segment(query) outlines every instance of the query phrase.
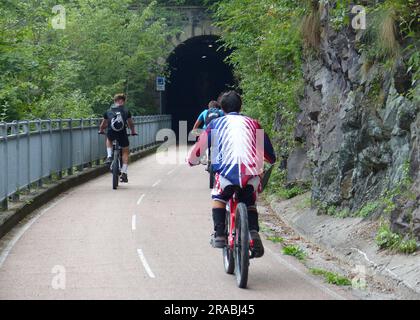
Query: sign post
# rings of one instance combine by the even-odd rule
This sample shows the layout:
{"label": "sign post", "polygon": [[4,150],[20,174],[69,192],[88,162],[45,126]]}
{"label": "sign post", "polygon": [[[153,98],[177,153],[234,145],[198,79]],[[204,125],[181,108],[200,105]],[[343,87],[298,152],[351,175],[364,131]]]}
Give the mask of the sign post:
{"label": "sign post", "polygon": [[163,114],[163,107],[162,94],[166,89],[166,78],[160,76],[156,78],[156,88],[157,90],[160,94],[160,114]]}

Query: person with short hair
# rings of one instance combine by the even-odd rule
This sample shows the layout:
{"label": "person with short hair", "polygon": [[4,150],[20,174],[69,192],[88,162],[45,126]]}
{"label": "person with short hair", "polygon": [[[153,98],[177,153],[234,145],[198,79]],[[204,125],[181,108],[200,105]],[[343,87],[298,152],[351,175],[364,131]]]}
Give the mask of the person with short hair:
{"label": "person with short hair", "polygon": [[129,144],[130,146],[127,130],[129,127],[132,135],[137,135],[131,113],[128,109],[125,108],[126,98],[125,94],[117,94],[114,98],[114,104],[104,114],[99,133],[104,134],[106,129],[107,140],[106,138],[107,156],[106,163],[110,164],[112,161],[113,141],[117,140],[122,150],[122,157],[121,182],[128,183],[128,173],[129,151]]}
{"label": "person with short hair", "polygon": [[[214,233],[212,237],[212,243],[215,248],[224,248],[226,244],[225,224],[226,218],[226,204],[232,196],[232,186],[238,186],[242,189],[247,191],[247,196],[244,202],[248,206],[249,228],[251,237],[254,242],[255,257],[263,257],[264,249],[259,233],[258,214],[256,203],[258,193],[262,191],[261,178],[264,161],[274,164],[277,159],[270,139],[263,131],[257,120],[240,114],[242,106],[242,100],[239,94],[233,90],[223,94],[220,100],[222,109],[226,115],[211,122],[205,131],[201,135],[198,141],[192,149],[187,159],[190,166],[198,165],[203,152],[212,144],[212,151],[216,153],[212,157],[212,170],[216,173],[215,186],[212,192],[213,208]],[[263,141],[259,141],[260,136]]]}
{"label": "person with short hair", "polygon": [[208,105],[208,108],[204,110],[203,111],[199,116],[192,130],[196,130],[200,128],[204,130],[206,129],[210,122],[217,118],[225,116],[218,102],[216,101],[210,101]]}

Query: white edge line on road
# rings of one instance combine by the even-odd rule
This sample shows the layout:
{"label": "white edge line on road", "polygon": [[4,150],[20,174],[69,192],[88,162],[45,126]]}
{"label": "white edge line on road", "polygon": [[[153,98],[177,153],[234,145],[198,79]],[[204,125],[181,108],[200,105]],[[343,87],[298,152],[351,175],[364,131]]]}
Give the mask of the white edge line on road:
{"label": "white edge line on road", "polygon": [[150,267],[144,255],[142,250],[141,249],[137,249],[137,252],[140,259],[143,265],[143,266],[150,278],[155,278],[155,276]]}
{"label": "white edge line on road", "polygon": [[145,194],[144,194],[138,199],[137,204],[138,205],[140,205],[145,196]]}
{"label": "white edge line on road", "polygon": [[173,174],[176,170],[177,169],[173,169],[167,173],[168,176]]}
{"label": "white edge line on road", "polygon": [[316,281],[311,277],[302,271],[297,268],[293,265],[275,253],[269,248],[265,247],[266,251],[267,251],[280,263],[298,274],[312,285],[318,288],[327,294],[339,300],[347,300],[349,299],[335,292],[329,288],[321,284]]}
{"label": "white edge line on road", "polygon": [[135,231],[136,229],[136,224],[137,226],[136,219],[136,215],[133,215],[132,218],[132,231]]}
{"label": "white edge line on road", "polygon": [[54,202],[44,209],[39,213],[33,217],[25,224],[21,227],[18,230],[9,242],[6,247],[0,255],[0,269],[1,269],[8,256],[14,247],[15,245],[29,228],[40,218],[48,211],[56,206],[62,201],[68,197],[68,194],[60,199]]}
{"label": "white edge line on road", "polygon": [[152,187],[153,188],[154,188],[159,185],[162,181],[163,180],[159,180],[153,184]]}

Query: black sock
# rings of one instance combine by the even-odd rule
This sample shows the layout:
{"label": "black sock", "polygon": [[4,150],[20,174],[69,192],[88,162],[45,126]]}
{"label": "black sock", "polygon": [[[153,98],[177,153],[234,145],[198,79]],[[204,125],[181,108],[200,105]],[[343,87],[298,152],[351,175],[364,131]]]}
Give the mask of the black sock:
{"label": "black sock", "polygon": [[248,208],[248,218],[249,230],[251,231],[255,231],[259,232],[260,231],[259,229],[258,216],[258,212],[255,210],[249,210]]}
{"label": "black sock", "polygon": [[213,213],[214,229],[216,233],[216,236],[224,236],[225,234],[225,225],[226,213],[226,209],[214,208],[213,209]]}

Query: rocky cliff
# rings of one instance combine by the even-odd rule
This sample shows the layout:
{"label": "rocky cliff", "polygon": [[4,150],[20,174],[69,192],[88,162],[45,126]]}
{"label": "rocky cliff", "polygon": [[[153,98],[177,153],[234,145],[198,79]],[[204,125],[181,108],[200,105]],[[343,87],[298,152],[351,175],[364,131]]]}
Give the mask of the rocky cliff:
{"label": "rocky cliff", "polygon": [[[394,205],[391,209],[391,224],[394,231],[406,234],[413,232],[420,241],[420,177],[419,173],[420,153],[420,122],[418,98],[415,93],[419,85],[414,83],[404,54],[395,55],[392,59],[392,64],[370,59],[360,48],[361,38],[364,32],[355,30],[349,26],[338,29],[332,27],[329,5],[319,7],[319,38],[317,51],[306,55],[303,72],[305,79],[304,97],[300,104],[301,111],[297,120],[295,139],[303,146],[290,155],[288,168],[290,179],[299,178],[312,180],[313,202],[321,208],[349,208],[352,213],[359,210],[368,203],[378,202],[376,213],[383,214],[385,204],[380,200],[389,194]],[[415,196],[403,197],[393,190],[398,189],[407,179],[414,183],[409,193]]]}

